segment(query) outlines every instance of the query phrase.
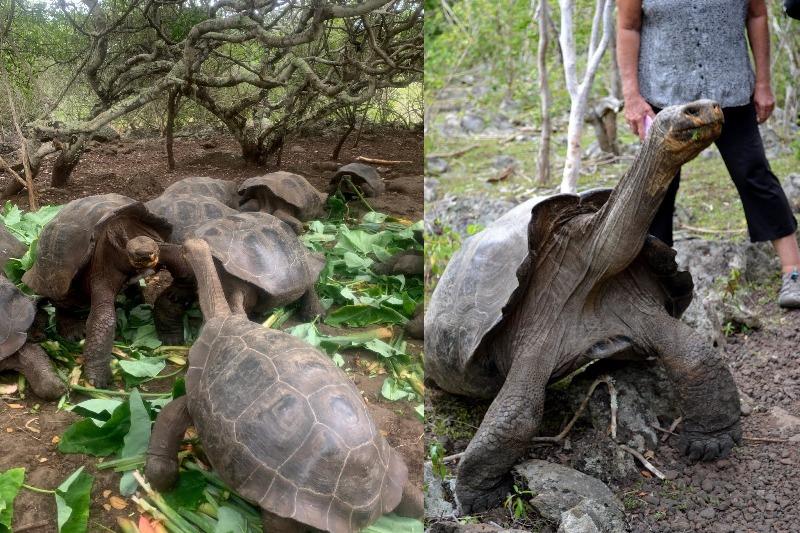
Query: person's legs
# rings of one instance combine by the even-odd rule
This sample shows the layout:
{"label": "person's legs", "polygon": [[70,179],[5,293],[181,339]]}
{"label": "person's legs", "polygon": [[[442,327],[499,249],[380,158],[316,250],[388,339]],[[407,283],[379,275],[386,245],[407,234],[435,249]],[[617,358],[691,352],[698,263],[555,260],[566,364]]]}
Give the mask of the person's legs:
{"label": "person's legs", "polygon": [[771,241],[780,259],[784,276],[779,303],[786,307],[800,307],[800,283],[797,273],[800,268],[800,252],[795,235],[797,224],[786,196],[777,178],[770,169],[758,128],[754,106],[750,105],[723,109],[725,116],[725,124],[716,143],[725,164],[738,190],[744,209],[751,240],[755,242]]}

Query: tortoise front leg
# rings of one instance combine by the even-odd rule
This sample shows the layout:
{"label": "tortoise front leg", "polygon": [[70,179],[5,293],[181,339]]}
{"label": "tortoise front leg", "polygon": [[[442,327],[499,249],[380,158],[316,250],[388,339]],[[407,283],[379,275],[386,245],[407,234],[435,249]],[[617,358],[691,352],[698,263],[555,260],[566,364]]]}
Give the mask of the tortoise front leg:
{"label": "tortoise front leg", "polygon": [[178,461],[177,456],[184,434],[191,423],[191,419],[187,406],[187,396],[182,396],[173,400],[162,409],[155,422],[148,449],[145,470],[146,477],[155,488],[161,491],[168,490],[175,485],[178,475]]}
{"label": "tortoise front leg", "polygon": [[290,213],[282,209],[279,209],[272,213],[272,215],[287,223],[297,235],[301,235],[304,231],[304,227],[302,222],[295,217]]}
{"label": "tortoise front leg", "polygon": [[183,344],[184,339],[183,316],[190,307],[195,298],[196,288],[195,283],[182,280],[176,280],[161,293],[153,304],[153,316],[156,329],[159,339],[167,345]]}
{"label": "tortoise front leg", "polygon": [[477,432],[469,444],[459,465],[455,493],[462,512],[466,515],[486,510],[500,504],[512,486],[511,469],[528,449],[542,417],[546,385],[550,374],[550,369],[537,366],[531,357],[521,356],[514,361],[506,381],[487,412]]}
{"label": "tortoise front leg", "polygon": [[28,381],[34,393],[44,400],[56,400],[66,393],[67,389],[52,367],[49,357],[38,345],[26,343],[18,352],[0,362],[0,371],[7,370],[14,370],[21,373]]}
{"label": "tortoise front leg", "polygon": [[424,498],[421,490],[413,485],[409,479],[404,486],[401,501],[392,512],[401,516],[423,519],[424,514]]}
{"label": "tortoise front leg", "polygon": [[125,278],[121,273],[107,272],[103,276],[92,276],[91,293],[91,309],[86,323],[87,333],[84,347],[85,375],[92,385],[99,388],[105,388],[112,382],[112,376],[110,366],[111,354],[115,333],[116,319],[115,302],[116,296],[124,284]]}
{"label": "tortoise front leg", "polygon": [[651,337],[649,341],[659,355],[668,375],[678,394],[682,413],[684,430],[681,434],[680,450],[692,460],[712,460],[728,456],[735,443],[740,442],[742,435],[740,424],[740,403],[739,394],[732,375],[718,351],[691,327],[674,318],[665,316],[657,318],[645,329]]}

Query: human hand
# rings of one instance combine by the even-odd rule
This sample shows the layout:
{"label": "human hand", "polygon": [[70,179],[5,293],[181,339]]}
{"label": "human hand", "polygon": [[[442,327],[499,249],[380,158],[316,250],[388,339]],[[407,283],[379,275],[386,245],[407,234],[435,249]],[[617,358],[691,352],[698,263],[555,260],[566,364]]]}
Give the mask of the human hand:
{"label": "human hand", "polygon": [[773,111],[775,106],[775,101],[770,84],[768,83],[756,83],[753,97],[758,123],[763,123],[769,118]]}
{"label": "human hand", "polygon": [[646,115],[654,119],[655,114],[651,106],[639,94],[633,97],[625,98],[624,107],[624,116],[633,133],[639,136],[640,140],[644,140],[646,133],[646,129],[644,123]]}

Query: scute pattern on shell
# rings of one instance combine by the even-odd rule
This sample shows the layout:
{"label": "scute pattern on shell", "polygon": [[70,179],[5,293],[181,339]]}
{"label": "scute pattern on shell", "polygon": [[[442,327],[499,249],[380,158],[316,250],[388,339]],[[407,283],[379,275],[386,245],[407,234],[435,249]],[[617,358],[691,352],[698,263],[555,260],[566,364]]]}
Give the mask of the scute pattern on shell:
{"label": "scute pattern on shell", "polygon": [[0,225],[0,275],[2,275],[2,270],[9,258],[18,258],[25,254],[27,247],[22,243],[1,224]]}
{"label": "scute pattern on shell", "polygon": [[259,288],[270,295],[271,300],[286,303],[294,301],[315,284],[324,265],[324,260],[308,251],[288,225],[271,214],[257,212],[236,214],[207,222],[195,230],[195,235],[209,243],[212,254],[226,272]]}
{"label": "scute pattern on shell", "polygon": [[23,277],[24,283],[39,295],[55,299],[64,297],[68,292],[72,281],[81,268],[87,264],[92,256],[98,235],[102,233],[105,223],[115,217],[124,215],[138,218],[160,234],[165,241],[169,238],[171,227],[167,221],[150,213],[142,203],[127,197],[114,193],[84,197],[70,202],[43,228],[39,238],[35,264]]}
{"label": "scute pattern on shell", "polygon": [[235,183],[231,181],[216,179],[208,177],[190,177],[179,181],[171,185],[165,189],[161,196],[165,196],[185,194],[192,195],[198,195],[212,198],[234,209],[238,208],[238,200]]}
{"label": "scute pattern on shell", "polygon": [[27,332],[34,320],[36,312],[33,302],[26,296],[10,281],[0,274],[0,360],[10,356],[21,348],[27,340]]}
{"label": "scute pattern on shell", "polygon": [[385,184],[378,172],[374,167],[361,163],[350,163],[339,168],[330,181],[331,189],[335,190],[343,177],[348,176],[352,180],[355,185],[366,184],[363,188],[365,195],[375,197],[381,195],[385,190]]}
{"label": "scute pattern on shell", "polygon": [[243,182],[238,190],[240,197],[247,198],[253,189],[263,187],[268,189],[274,195],[295,207],[298,212],[298,218],[303,221],[310,220],[321,215],[324,207],[325,196],[312,186],[303,176],[285,171],[278,171],[261,176],[250,178]]}
{"label": "scute pattern on shell", "polygon": [[272,512],[320,529],[340,533],[358,531],[398,505],[407,479],[407,467],[377,430],[358,391],[349,379],[325,355],[301,340],[279,331],[265,328],[240,316],[209,319],[190,352],[186,391],[190,398],[189,409],[213,467],[227,483],[245,497]]}
{"label": "scute pattern on shell", "polygon": [[[477,378],[474,384],[464,383],[463,378],[453,374],[452,368],[464,369],[471,365],[480,367],[484,364],[481,342],[502,320],[514,303],[522,279],[526,278],[530,267],[529,227],[555,202],[565,200],[570,195],[556,195],[548,197],[534,197],[516,206],[479,233],[464,240],[461,247],[450,260],[431,297],[425,316],[425,336],[426,374],[448,391],[480,397],[490,397],[498,391],[489,389],[502,385],[502,380],[493,380],[489,375]],[[674,259],[674,251],[659,241],[649,238],[640,254],[661,285],[667,310],[674,316],[679,317],[691,301],[691,276],[686,272],[678,272]],[[593,189],[579,194],[580,202],[590,209],[599,209],[608,199],[611,189]]]}
{"label": "scute pattern on shell", "polygon": [[165,219],[172,225],[173,229],[170,239],[172,243],[181,244],[201,225],[209,221],[236,214],[236,210],[211,197],[201,195],[177,194],[161,195],[145,204],[152,213]]}

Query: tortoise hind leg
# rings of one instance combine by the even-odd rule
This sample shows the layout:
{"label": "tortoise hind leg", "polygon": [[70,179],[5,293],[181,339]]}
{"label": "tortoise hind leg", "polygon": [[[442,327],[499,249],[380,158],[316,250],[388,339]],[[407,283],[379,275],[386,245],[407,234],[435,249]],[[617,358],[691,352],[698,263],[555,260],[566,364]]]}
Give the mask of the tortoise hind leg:
{"label": "tortoise hind leg", "polygon": [[552,370],[539,365],[534,357],[518,356],[512,365],[504,385],[487,412],[477,432],[469,444],[459,465],[455,493],[463,514],[471,514],[489,509],[500,504],[512,487],[511,469],[526,452],[541,420],[547,382]]}
{"label": "tortoise hind leg", "polygon": [[302,222],[288,212],[282,209],[278,209],[272,214],[277,218],[278,218],[290,226],[295,234],[300,235],[304,233],[304,227]]}
{"label": "tortoise hind leg", "polygon": [[263,529],[265,533],[297,533],[316,532],[317,530],[290,518],[281,517],[266,510],[262,510]]}
{"label": "tortoise hind leg", "polygon": [[27,343],[15,354],[5,359],[0,362],[0,370],[14,370],[20,372],[28,381],[34,393],[44,400],[56,400],[67,392],[67,388],[55,372],[48,356],[38,345]]}
{"label": "tortoise hind leg", "polygon": [[148,449],[145,470],[146,478],[156,489],[162,491],[167,490],[174,486],[178,476],[178,463],[177,456],[184,434],[191,423],[191,419],[187,407],[187,396],[182,396],[173,400],[162,409],[155,422]]}
{"label": "tortoise hind leg", "polygon": [[408,480],[404,487],[401,501],[392,512],[402,516],[422,519],[424,515],[424,498],[422,492]]}

